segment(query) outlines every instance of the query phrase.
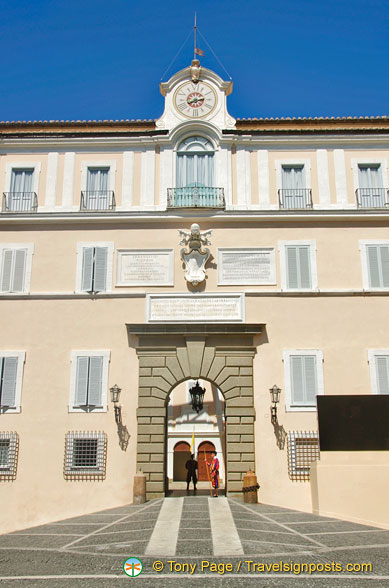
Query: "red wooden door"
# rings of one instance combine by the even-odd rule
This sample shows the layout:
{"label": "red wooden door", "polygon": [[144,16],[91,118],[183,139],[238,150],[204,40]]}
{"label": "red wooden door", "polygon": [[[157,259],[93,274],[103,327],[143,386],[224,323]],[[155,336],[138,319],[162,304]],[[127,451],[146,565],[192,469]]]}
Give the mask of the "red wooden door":
{"label": "red wooden door", "polygon": [[174,447],[173,470],[173,481],[186,481],[187,471],[185,467],[186,462],[190,459],[190,444],[184,441],[179,441]]}
{"label": "red wooden door", "polygon": [[198,454],[197,458],[198,462],[198,477],[199,481],[208,481],[207,467],[204,458],[204,453],[207,462],[211,462],[211,451],[215,451],[215,447],[213,443],[208,441],[204,441],[199,445],[198,450]]}

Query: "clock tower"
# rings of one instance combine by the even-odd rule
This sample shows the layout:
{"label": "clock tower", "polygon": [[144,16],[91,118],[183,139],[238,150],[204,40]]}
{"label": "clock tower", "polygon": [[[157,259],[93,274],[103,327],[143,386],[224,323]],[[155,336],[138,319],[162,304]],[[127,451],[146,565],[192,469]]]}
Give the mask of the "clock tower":
{"label": "clock tower", "polygon": [[165,109],[163,114],[156,122],[157,128],[170,130],[188,121],[202,121],[209,122],[220,129],[235,129],[235,119],[228,114],[227,107],[227,97],[232,91],[232,81],[225,82],[214,72],[201,66],[198,60],[194,59],[191,65],[172,76],[168,82],[160,84],[160,90],[165,99]]}

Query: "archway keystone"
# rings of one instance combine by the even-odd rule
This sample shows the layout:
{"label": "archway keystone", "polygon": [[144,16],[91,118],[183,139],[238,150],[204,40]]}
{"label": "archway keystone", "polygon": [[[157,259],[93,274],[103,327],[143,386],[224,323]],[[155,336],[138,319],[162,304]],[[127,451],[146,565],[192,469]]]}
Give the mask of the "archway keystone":
{"label": "archway keystone", "polygon": [[138,423],[137,440],[137,466],[146,476],[147,499],[165,495],[166,464],[165,466],[167,419],[166,408],[171,390],[183,380],[199,378],[213,382],[221,391],[225,400],[226,434],[226,483],[228,492],[241,492],[243,476],[248,469],[255,470],[255,455],[254,426],[255,414],[253,392],[253,358],[256,352],[252,337],[261,333],[261,325],[233,324],[199,324],[187,325],[133,324],[127,325],[129,334],[138,336],[136,349],[139,360],[139,384],[137,418]]}

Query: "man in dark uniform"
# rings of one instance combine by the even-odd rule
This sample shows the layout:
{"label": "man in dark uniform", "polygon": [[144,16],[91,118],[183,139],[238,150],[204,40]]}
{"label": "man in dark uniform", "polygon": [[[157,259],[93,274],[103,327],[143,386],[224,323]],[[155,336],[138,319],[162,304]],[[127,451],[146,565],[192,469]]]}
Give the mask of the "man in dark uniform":
{"label": "man in dark uniform", "polygon": [[198,468],[198,462],[194,459],[195,455],[191,453],[191,459],[186,462],[185,466],[187,470],[187,491],[189,491],[189,485],[191,480],[193,480],[194,490],[195,492],[196,490],[197,478],[196,471]]}

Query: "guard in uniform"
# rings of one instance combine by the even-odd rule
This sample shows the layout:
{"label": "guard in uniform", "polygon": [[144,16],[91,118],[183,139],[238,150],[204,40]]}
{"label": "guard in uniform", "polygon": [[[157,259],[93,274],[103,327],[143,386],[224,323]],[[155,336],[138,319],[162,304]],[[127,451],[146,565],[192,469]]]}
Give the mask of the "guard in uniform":
{"label": "guard in uniform", "polygon": [[191,459],[186,462],[185,466],[187,470],[187,491],[189,491],[189,485],[191,480],[193,480],[194,490],[195,492],[197,488],[196,489],[197,479],[196,470],[198,470],[198,462],[194,459],[196,455],[192,454],[191,455]]}

